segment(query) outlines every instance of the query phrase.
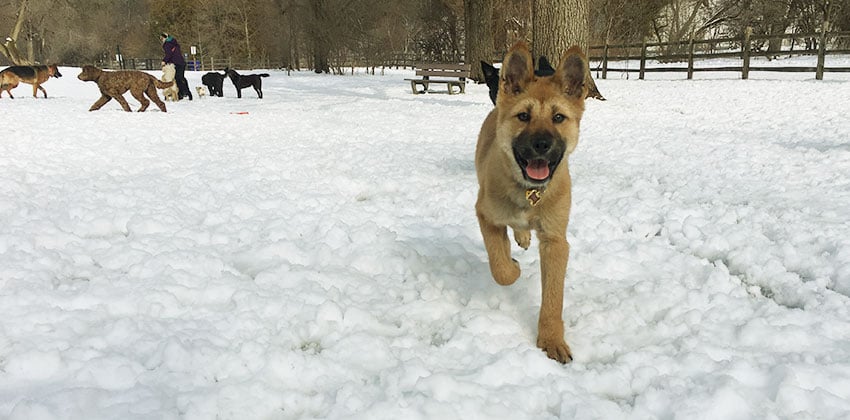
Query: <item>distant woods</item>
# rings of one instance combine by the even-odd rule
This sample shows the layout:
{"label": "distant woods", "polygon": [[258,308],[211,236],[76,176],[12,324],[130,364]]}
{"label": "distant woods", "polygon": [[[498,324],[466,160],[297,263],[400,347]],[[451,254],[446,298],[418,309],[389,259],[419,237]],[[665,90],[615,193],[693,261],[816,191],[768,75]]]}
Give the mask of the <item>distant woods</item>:
{"label": "distant woods", "polygon": [[[306,68],[329,73],[351,62],[379,65],[401,54],[434,61],[461,61],[470,45],[474,52],[470,57],[501,53],[517,40],[533,41],[534,1],[526,0],[83,0],[0,0],[0,64],[55,63],[78,65],[113,59],[118,52],[128,57],[160,57],[159,32],[173,33],[188,54],[190,46],[197,46],[199,54],[246,63],[275,63],[281,67]],[[850,0],[579,0],[587,5],[586,22],[571,22],[567,25],[587,25],[589,44],[650,41],[663,42],[737,35],[750,26],[755,34],[806,33],[822,30],[850,30]]]}

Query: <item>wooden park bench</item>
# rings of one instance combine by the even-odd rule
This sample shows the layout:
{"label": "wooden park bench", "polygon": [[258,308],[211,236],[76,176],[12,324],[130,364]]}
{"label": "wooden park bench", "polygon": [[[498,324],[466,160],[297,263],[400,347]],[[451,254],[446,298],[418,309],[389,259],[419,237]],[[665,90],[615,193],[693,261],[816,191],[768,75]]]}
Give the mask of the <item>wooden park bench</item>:
{"label": "wooden park bench", "polygon": [[[416,70],[415,75],[421,78],[415,79],[404,79],[410,82],[413,94],[424,93],[428,92],[430,84],[446,84],[448,89],[448,94],[454,94],[453,87],[458,87],[461,94],[465,92],[466,79],[470,77],[470,64],[422,63],[415,65]],[[420,92],[417,89],[417,85],[422,85],[424,90]]]}

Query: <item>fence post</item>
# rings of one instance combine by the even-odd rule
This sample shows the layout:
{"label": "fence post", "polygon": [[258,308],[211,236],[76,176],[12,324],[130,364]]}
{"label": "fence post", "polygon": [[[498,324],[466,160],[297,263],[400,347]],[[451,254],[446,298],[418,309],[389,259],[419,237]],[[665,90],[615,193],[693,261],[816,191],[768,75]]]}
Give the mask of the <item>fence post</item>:
{"label": "fence post", "polygon": [[742,79],[748,79],[750,66],[750,37],[752,33],[752,27],[746,27],[743,36],[741,48],[742,48],[742,57],[743,61],[742,68]]}
{"label": "fence post", "polygon": [[687,79],[689,80],[693,79],[694,67],[694,44],[693,33],[689,40],[688,68],[687,73]]}
{"label": "fence post", "polygon": [[818,53],[816,75],[816,80],[823,80],[824,68],[825,61],[826,39],[826,34],[828,22],[825,18],[822,25],[818,48]]}
{"label": "fence post", "polygon": [[647,55],[647,40],[645,36],[642,41],[642,45],[640,63],[639,79],[642,80],[645,78],[646,63]]}
{"label": "fence post", "polygon": [[607,79],[608,61],[608,55],[609,45],[607,41],[607,39],[603,49],[602,74],[602,79]]}

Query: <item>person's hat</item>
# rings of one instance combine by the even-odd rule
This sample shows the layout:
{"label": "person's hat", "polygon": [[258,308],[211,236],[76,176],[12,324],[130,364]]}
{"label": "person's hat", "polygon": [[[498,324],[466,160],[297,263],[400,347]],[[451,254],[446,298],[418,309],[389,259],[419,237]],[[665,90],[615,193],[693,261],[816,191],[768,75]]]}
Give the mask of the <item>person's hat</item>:
{"label": "person's hat", "polygon": [[167,38],[168,36],[168,34],[164,32],[160,34],[160,37],[163,38]]}

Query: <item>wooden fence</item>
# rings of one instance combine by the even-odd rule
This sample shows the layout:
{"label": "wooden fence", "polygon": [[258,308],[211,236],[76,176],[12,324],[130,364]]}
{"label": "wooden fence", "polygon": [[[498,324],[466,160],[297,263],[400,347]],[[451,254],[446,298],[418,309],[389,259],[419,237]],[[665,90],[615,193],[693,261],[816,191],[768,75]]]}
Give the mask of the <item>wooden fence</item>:
{"label": "wooden fence", "polygon": [[[599,77],[606,79],[608,72],[638,73],[639,79],[644,79],[647,72],[686,72],[688,79],[692,79],[695,72],[739,72],[742,79],[748,79],[750,72],[758,71],[771,72],[804,72],[815,73],[816,79],[822,80],[825,72],[850,72],[850,67],[827,66],[827,55],[850,54],[850,49],[837,47],[849,43],[841,40],[850,40],[850,32],[830,32],[823,30],[819,33],[768,35],[753,35],[749,28],[741,37],[736,37],[702,40],[696,40],[668,43],[653,43],[647,42],[630,44],[591,46],[588,54],[591,61],[600,64],[594,69]],[[752,66],[752,57],[761,55],[771,58],[787,55],[817,55],[817,64],[813,66]],[[733,66],[696,66],[695,61],[720,58],[733,58],[741,60],[741,64]],[[779,42],[782,46],[781,50],[763,51],[764,43]],[[621,65],[632,61],[639,61],[638,69]],[[795,49],[801,39],[805,44],[802,49]],[[678,66],[670,63],[683,63]],[[650,66],[650,62],[658,64]],[[836,47],[828,48],[829,44]]]}
{"label": "wooden fence", "polygon": [[[196,58],[188,57],[186,71],[219,71],[228,67],[238,69],[252,69],[256,68],[269,69],[281,68],[282,63],[276,62],[269,60],[256,60],[253,65],[229,58],[221,58],[202,56],[194,56]],[[155,70],[161,70],[161,58],[122,58],[121,61],[113,60],[106,62],[96,63],[99,67],[112,69]]]}
{"label": "wooden fence", "polygon": [[[742,79],[748,79],[751,72],[798,72],[814,73],[817,80],[823,79],[825,73],[836,72],[850,73],[850,67],[830,66],[828,56],[850,53],[850,32],[831,32],[823,30],[819,33],[768,35],[754,35],[748,30],[739,37],[734,37],[666,43],[645,41],[641,43],[597,45],[589,48],[588,55],[597,78],[608,78],[608,72],[638,73],[638,79],[644,79],[647,73],[674,72],[687,73],[687,78],[692,79],[695,72],[735,72],[740,74]],[[416,61],[429,61],[418,55],[409,53],[388,54],[382,58],[369,60],[361,57],[337,57],[334,68],[342,72],[344,68],[369,67],[374,75],[375,68],[411,68]],[[187,71],[219,71],[227,67],[239,69],[270,69],[283,68],[283,63],[270,60],[257,60],[253,63],[242,62],[231,59],[200,55],[188,58]],[[120,61],[99,62],[100,67],[116,69],[160,70],[160,58],[127,58]],[[753,57],[805,56],[817,56],[816,66],[806,65],[795,66],[785,65],[753,65]],[[705,60],[725,58],[741,60],[739,65],[712,65]],[[781,43],[780,50],[766,50],[764,46],[771,43]],[[494,61],[502,59],[500,54]],[[638,61],[637,67],[631,64]]]}

